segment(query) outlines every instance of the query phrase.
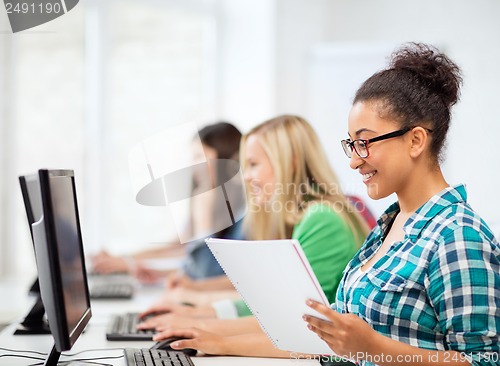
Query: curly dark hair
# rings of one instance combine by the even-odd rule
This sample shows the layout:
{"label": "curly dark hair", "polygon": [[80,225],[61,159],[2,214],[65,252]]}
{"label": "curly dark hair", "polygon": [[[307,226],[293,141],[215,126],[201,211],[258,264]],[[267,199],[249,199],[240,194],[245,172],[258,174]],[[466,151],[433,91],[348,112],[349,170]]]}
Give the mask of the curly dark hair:
{"label": "curly dark hair", "polygon": [[459,100],[462,78],[460,69],[453,61],[435,47],[420,43],[408,43],[393,53],[388,68],[374,74],[362,84],[356,93],[353,102],[376,102],[379,114],[383,118],[393,119],[400,122],[401,127],[413,127],[418,125],[432,130],[431,154],[438,161],[442,160],[442,152],[451,119],[451,107]]}

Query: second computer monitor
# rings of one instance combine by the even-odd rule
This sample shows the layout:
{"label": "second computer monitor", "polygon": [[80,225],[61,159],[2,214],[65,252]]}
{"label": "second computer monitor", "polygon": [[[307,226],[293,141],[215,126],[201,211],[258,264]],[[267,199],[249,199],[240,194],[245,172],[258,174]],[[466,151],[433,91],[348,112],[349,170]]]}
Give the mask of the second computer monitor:
{"label": "second computer monitor", "polygon": [[[38,174],[19,176],[19,181],[31,236],[33,240],[32,224],[41,219],[42,215],[42,202]],[[32,308],[23,320],[18,326],[14,333],[16,335],[50,334],[50,330],[44,317],[45,312],[40,295],[39,283],[37,278],[32,285],[29,292],[37,297],[37,298]]]}
{"label": "second computer monitor", "polygon": [[40,220],[42,216],[42,205],[39,180],[38,174],[33,174],[29,175],[19,176],[19,181],[22,194],[28,222],[30,226],[30,230],[31,236],[33,235],[31,225],[36,222]]}

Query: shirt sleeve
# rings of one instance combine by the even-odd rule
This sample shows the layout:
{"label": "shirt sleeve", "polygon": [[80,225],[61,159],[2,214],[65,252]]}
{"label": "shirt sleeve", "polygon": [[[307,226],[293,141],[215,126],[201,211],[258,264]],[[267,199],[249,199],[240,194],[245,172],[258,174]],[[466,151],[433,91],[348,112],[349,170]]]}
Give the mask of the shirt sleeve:
{"label": "shirt sleeve", "polygon": [[429,297],[438,318],[441,330],[445,337],[445,348],[460,352],[475,366],[498,365],[499,340],[500,328],[500,280],[499,249],[498,245],[487,240],[482,234],[472,227],[457,227],[444,237],[437,250],[430,261],[427,282]]}
{"label": "shirt sleeve", "polygon": [[233,319],[238,318],[237,308],[234,301],[229,299],[224,299],[226,300],[220,300],[212,303],[212,307],[214,308],[216,315],[218,319]]}

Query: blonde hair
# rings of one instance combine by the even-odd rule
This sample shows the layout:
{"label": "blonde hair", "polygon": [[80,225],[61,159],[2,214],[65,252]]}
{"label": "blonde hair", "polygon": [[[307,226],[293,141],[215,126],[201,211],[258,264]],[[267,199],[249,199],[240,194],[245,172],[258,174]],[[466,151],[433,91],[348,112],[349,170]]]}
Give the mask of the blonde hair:
{"label": "blonde hair", "polygon": [[274,194],[270,201],[265,203],[263,208],[248,195],[248,210],[244,223],[247,237],[254,240],[277,239],[290,238],[294,227],[302,218],[306,210],[311,204],[320,203],[328,205],[347,223],[353,232],[356,241],[359,247],[369,231],[367,223],[342,192],[340,186],[323,150],[317,134],[306,120],[300,117],[291,115],[283,115],[264,122],[255,127],[242,137],[240,148],[240,161],[244,170],[246,169],[245,145],[249,136],[257,136],[260,144],[266,153],[273,168],[275,180]]}

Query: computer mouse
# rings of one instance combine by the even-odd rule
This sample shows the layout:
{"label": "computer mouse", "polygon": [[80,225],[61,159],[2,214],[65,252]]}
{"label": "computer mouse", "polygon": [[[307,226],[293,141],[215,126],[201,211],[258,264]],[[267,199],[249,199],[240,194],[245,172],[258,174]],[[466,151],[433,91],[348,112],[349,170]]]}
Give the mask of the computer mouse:
{"label": "computer mouse", "polygon": [[170,344],[178,340],[181,340],[186,338],[178,337],[171,337],[158,342],[150,348],[153,349],[158,349],[168,351],[179,351],[184,353],[189,356],[193,356],[197,353],[196,349],[187,348],[178,350],[171,348]]}

